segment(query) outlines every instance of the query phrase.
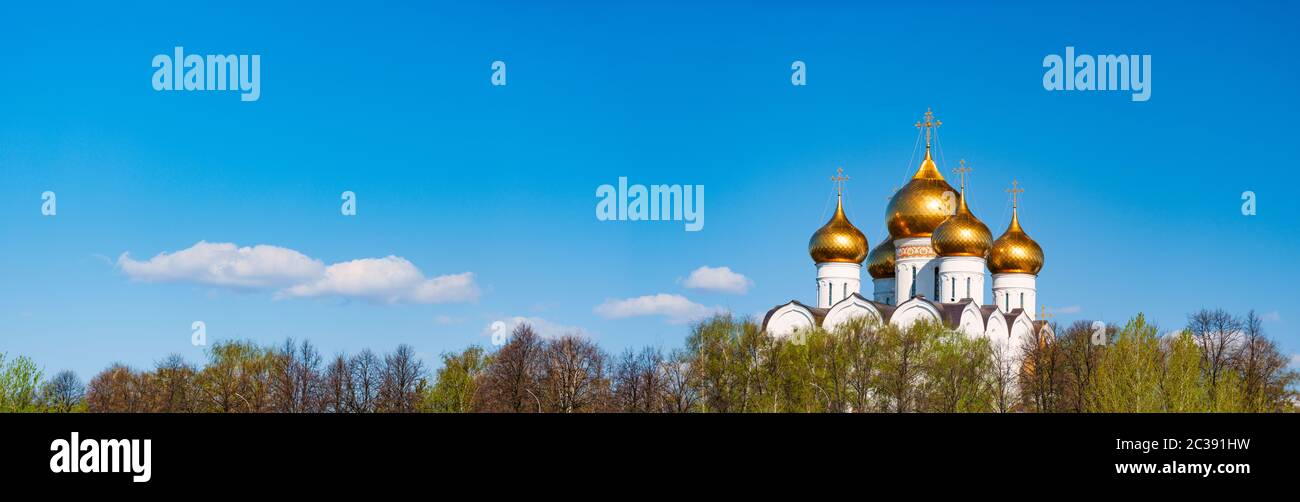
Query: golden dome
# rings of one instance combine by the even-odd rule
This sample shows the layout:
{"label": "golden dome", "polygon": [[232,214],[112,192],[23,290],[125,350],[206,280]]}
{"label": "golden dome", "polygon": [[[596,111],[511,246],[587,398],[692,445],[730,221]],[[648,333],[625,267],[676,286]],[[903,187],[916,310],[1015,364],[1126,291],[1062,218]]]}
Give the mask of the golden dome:
{"label": "golden dome", "polygon": [[809,252],[815,263],[833,262],[862,263],[868,253],[868,242],[863,233],[849,222],[845,215],[842,205],[842,197],[837,195],[837,208],[831,219],[823,226],[814,233],[809,242]]}
{"label": "golden dome", "polygon": [[932,232],[932,247],[939,256],[956,256],[985,257],[994,243],[988,227],[975,217],[969,210],[965,200],[963,190],[959,200],[956,213],[949,217]]}
{"label": "golden dome", "polygon": [[870,275],[876,279],[891,278],[895,278],[895,247],[892,239],[887,236],[879,245],[870,251],[867,260],[867,268]]}
{"label": "golden dome", "polygon": [[935,228],[949,217],[948,205],[945,201],[945,193],[956,195],[954,190],[944,179],[935,165],[927,145],[924,159],[912,180],[892,197],[886,209],[886,223],[891,236],[895,238],[930,237]]}
{"label": "golden dome", "polygon": [[1013,204],[1013,213],[1011,221],[1006,231],[994,242],[988,258],[988,269],[993,273],[1020,273],[1036,275],[1040,272],[1044,264],[1044,255],[1041,247],[1024,232],[1018,221],[1017,209]]}

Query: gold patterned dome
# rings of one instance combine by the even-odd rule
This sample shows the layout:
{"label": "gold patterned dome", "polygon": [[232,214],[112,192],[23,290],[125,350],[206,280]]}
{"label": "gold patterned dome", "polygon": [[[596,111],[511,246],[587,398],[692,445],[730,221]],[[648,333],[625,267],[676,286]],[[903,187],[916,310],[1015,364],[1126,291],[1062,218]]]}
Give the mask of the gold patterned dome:
{"label": "gold patterned dome", "polygon": [[868,243],[865,235],[850,222],[844,213],[842,201],[842,184],[849,178],[843,175],[843,169],[838,169],[838,175],[831,178],[837,185],[837,206],[834,214],[829,221],[814,233],[809,242],[809,252],[815,263],[835,262],[862,263],[868,253]]}
{"label": "gold patterned dome", "polygon": [[[964,194],[964,181],[956,212],[936,228],[932,234],[932,247],[939,256],[954,256],[985,257],[994,243],[988,227],[975,217],[968,208]],[[970,170],[962,160],[962,166],[956,171],[963,174]]]}
{"label": "gold patterned dome", "polygon": [[955,196],[955,190],[944,179],[936,167],[927,146],[925,156],[919,169],[912,179],[891,198],[886,210],[886,224],[891,235],[895,238],[930,237],[933,232],[949,215],[948,204],[945,200],[945,193],[949,197]]}
{"label": "gold patterned dome", "polygon": [[886,225],[893,238],[929,237],[932,233],[950,214],[945,197],[955,197],[955,190],[945,180],[937,168],[931,155],[930,140],[931,130],[943,123],[933,120],[933,113],[926,111],[926,121],[916,123],[917,127],[925,127],[926,145],[925,156],[913,178],[892,197],[886,209]]}
{"label": "gold patterned dome", "polygon": [[[1013,213],[1011,221],[1005,233],[995,241],[989,254],[988,267],[992,273],[1020,273],[1036,275],[1040,272],[1044,264],[1044,254],[1041,247],[1024,232],[1018,221],[1018,205],[1013,201]],[[1013,197],[1018,189],[1013,181]]]}
{"label": "gold patterned dome", "polygon": [[886,236],[879,245],[870,251],[867,260],[867,270],[874,279],[895,278],[895,247],[892,239]]}
{"label": "gold patterned dome", "polygon": [[865,235],[848,220],[843,210],[841,196],[837,196],[837,208],[831,219],[823,226],[814,233],[809,242],[809,252],[815,263],[833,262],[862,263],[868,252],[868,243]]}

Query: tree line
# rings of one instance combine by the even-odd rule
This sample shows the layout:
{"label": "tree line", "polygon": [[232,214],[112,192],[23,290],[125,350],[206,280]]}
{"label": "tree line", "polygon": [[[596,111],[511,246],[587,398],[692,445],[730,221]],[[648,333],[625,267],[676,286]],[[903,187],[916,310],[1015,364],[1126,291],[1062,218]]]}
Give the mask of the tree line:
{"label": "tree line", "polygon": [[173,412],[260,413],[507,412],[517,413],[634,412],[1275,412],[1296,411],[1296,374],[1274,341],[1266,337],[1254,312],[1240,318],[1220,310],[1203,310],[1189,316],[1186,328],[1164,336],[1140,314],[1122,326],[1105,326],[1104,345],[1093,344],[1094,327],[1084,320],[1068,326],[1049,339],[1033,336],[1014,345],[970,337],[938,324],[921,323],[905,328],[856,320],[829,331],[817,329],[782,338],[768,337],[754,320],[721,315],[694,324],[683,348],[666,351],[652,346],[611,355],[582,336],[541,337],[530,325],[519,325],[503,345],[491,351],[479,346],[441,355],[441,367],[430,372],[408,344],[382,355],[370,351],[324,358],[310,342],[289,340],[271,347],[247,341],[224,341],[209,347],[204,365],[196,366],[173,354],[144,371],[115,363],[83,384],[73,372],[62,371],[47,380],[30,358],[0,359],[0,412]]}

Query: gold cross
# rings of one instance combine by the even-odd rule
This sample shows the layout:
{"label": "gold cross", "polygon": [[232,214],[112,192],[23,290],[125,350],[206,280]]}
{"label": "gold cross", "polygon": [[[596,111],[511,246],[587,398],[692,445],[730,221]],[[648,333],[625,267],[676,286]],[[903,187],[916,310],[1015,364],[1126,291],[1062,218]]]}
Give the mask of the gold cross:
{"label": "gold cross", "polygon": [[1024,189],[1018,187],[1018,181],[1013,179],[1012,188],[1005,190],[1012,195],[1013,203],[1013,209],[1018,208],[1017,194],[1024,192]]}
{"label": "gold cross", "polygon": [[966,173],[971,172],[972,168],[968,167],[965,160],[962,159],[959,161],[960,167],[954,169],[953,172],[959,175],[961,180],[961,188],[963,192],[965,187],[966,181]]}
{"label": "gold cross", "polygon": [[1040,311],[1039,320],[1045,320],[1055,316],[1054,314],[1049,314],[1046,309],[1046,305],[1040,305]]}
{"label": "gold cross", "polygon": [[831,181],[836,185],[837,196],[842,195],[842,193],[844,182],[850,179],[849,177],[843,175],[843,171],[842,167],[837,169],[837,175],[831,177]]}
{"label": "gold cross", "polygon": [[927,108],[927,112],[925,114],[925,121],[923,122],[918,121],[915,125],[918,129],[923,128],[925,129],[926,137],[926,147],[929,148],[931,143],[931,130],[942,125],[942,122],[938,120],[934,120],[934,116],[930,108]]}

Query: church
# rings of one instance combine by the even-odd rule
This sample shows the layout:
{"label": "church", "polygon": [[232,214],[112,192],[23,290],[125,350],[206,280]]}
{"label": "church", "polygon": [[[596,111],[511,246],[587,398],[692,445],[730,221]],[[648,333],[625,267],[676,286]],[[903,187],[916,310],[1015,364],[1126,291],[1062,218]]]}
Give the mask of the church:
{"label": "church", "polygon": [[[816,300],[811,306],[795,300],[768,310],[763,320],[763,331],[779,337],[818,327],[830,330],[851,319],[862,317],[902,327],[921,321],[938,322],[972,337],[983,336],[1016,350],[1031,335],[1050,340],[1053,334],[1049,323],[1034,316],[1038,304],[1036,279],[1044,264],[1044,251],[1023,229],[1018,217],[1018,194],[1024,192],[1015,181],[1011,182],[1012,210],[1008,227],[996,240],[987,226],[970,211],[965,194],[965,162],[954,171],[962,176],[961,189],[956,193],[939,171],[931,154],[931,131],[941,124],[929,110],[916,126],[925,130],[925,154],[912,179],[892,196],[884,212],[889,235],[872,250],[864,234],[849,221],[843,209],[843,170],[831,180],[836,183],[836,209],[828,222],[811,235],[808,250],[816,269]],[[873,281],[870,299],[860,291],[863,262]],[[992,303],[985,304],[986,270],[991,276]]]}

